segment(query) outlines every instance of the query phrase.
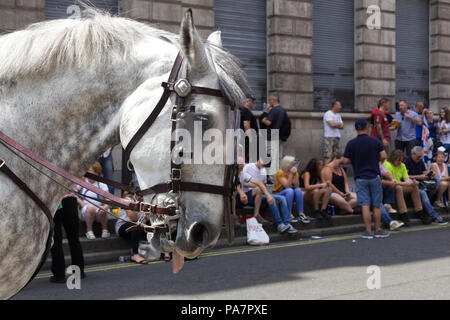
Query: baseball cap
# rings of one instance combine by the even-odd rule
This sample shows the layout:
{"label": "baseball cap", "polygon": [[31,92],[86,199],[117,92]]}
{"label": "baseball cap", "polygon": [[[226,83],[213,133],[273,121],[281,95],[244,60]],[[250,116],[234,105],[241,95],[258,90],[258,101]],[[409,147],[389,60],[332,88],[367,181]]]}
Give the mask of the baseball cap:
{"label": "baseball cap", "polygon": [[360,118],[355,121],[355,129],[358,130],[362,130],[366,128],[367,126],[367,121],[364,119]]}

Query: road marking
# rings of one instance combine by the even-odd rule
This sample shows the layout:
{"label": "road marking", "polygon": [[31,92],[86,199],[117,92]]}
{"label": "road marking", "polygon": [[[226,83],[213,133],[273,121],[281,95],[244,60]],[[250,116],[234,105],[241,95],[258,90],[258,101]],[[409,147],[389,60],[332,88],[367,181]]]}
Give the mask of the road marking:
{"label": "road marking", "polygon": [[[291,247],[314,244],[333,242],[355,239],[360,239],[360,235],[359,234],[353,235],[339,236],[328,238],[313,240],[299,240],[292,242],[276,244],[271,244],[266,246],[245,248],[230,250],[222,250],[201,254],[199,258],[219,256],[234,254],[254,252],[266,250]],[[121,263],[117,264],[84,268],[86,273],[93,272],[114,270],[140,266],[145,266],[141,264],[131,263]],[[391,236],[405,233],[446,228],[450,227],[450,224],[442,226],[421,226],[404,229],[399,231],[391,232]],[[34,279],[42,279],[49,278],[53,275],[50,272],[45,274],[37,275]],[[150,262],[149,261],[148,265],[163,263],[166,261],[159,260]],[[370,241],[368,240],[361,239],[363,241]],[[377,241],[376,239],[371,241]]]}

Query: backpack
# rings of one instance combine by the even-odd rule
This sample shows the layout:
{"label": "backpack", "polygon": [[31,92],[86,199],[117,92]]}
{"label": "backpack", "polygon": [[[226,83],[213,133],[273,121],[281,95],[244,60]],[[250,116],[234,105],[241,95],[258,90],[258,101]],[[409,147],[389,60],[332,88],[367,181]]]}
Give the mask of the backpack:
{"label": "backpack", "polygon": [[286,111],[284,117],[282,126],[280,129],[280,139],[283,141],[287,141],[291,133],[291,121]]}

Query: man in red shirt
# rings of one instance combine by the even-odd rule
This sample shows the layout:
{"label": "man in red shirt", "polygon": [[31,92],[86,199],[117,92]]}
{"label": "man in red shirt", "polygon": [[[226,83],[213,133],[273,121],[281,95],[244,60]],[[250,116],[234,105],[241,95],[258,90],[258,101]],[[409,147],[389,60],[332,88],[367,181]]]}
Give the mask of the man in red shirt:
{"label": "man in red shirt", "polygon": [[390,125],[388,118],[389,106],[389,99],[385,98],[381,98],[378,102],[378,110],[372,114],[373,118],[373,123],[374,123],[372,132],[372,136],[378,138],[383,144],[386,149],[389,145],[391,139],[390,130],[391,130]]}

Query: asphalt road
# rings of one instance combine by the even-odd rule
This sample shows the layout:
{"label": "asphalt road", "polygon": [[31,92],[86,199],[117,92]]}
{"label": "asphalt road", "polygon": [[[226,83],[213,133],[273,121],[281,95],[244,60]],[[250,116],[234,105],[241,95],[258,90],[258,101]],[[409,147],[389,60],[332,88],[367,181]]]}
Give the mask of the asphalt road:
{"label": "asphalt road", "polygon": [[[408,228],[385,239],[364,240],[355,235],[317,240],[307,240],[285,243],[278,243],[265,247],[237,247],[207,252],[197,260],[186,262],[183,270],[178,275],[172,275],[170,263],[156,262],[145,266],[123,263],[87,268],[87,277],[81,281],[81,290],[68,290],[65,284],[54,284],[49,282],[49,273],[42,273],[17,295],[12,299],[258,299],[450,299],[450,227],[427,227]],[[368,290],[367,279],[372,275],[367,273],[367,267],[375,264],[380,267],[380,289]]]}

